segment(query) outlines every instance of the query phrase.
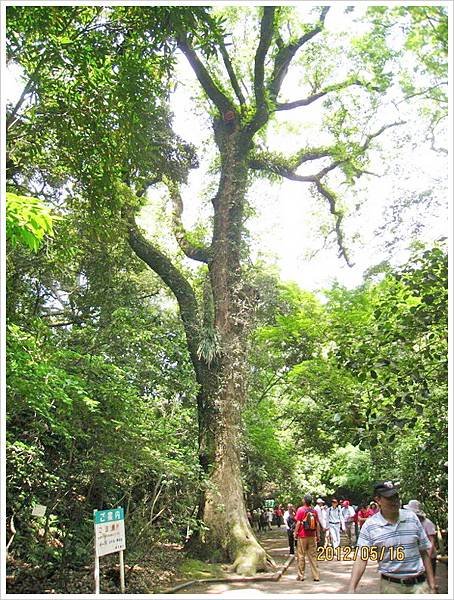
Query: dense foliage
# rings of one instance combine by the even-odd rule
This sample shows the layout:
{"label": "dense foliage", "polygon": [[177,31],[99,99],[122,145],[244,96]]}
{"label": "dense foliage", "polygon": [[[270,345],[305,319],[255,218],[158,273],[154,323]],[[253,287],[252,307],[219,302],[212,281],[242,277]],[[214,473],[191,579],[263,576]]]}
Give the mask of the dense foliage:
{"label": "dense foliage", "polygon": [[[259,442],[260,458],[267,457],[267,471],[257,459],[254,482],[260,472],[263,492],[269,479],[275,482],[275,489],[285,490],[289,497],[296,498],[301,488],[297,476],[288,488],[294,468],[303,468],[307,486],[314,490],[352,494],[358,501],[370,497],[370,482],[385,474],[400,480],[404,497],[424,497],[427,508],[442,527],[447,525],[447,379],[447,253],[442,243],[430,249],[416,251],[412,258],[400,268],[381,267],[365,284],[353,290],[337,286],[327,292],[327,302],[323,305],[314,297],[289,285],[281,290],[281,304],[274,303],[271,322],[256,329],[251,400],[251,435],[256,436],[254,424],[261,423]],[[311,457],[310,461],[303,457],[307,451]]]}

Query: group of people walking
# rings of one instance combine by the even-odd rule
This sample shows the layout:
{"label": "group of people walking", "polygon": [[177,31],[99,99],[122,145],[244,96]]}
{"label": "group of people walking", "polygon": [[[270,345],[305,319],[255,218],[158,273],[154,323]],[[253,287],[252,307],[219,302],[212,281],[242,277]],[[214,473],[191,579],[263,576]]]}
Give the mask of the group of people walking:
{"label": "group of people walking", "polygon": [[[366,519],[376,513],[378,510],[377,504],[373,501],[368,504],[363,504],[359,507],[350,503],[347,499],[340,501],[336,498],[332,498],[329,507],[322,498],[318,498],[313,508],[317,514],[318,520],[320,527],[320,533],[317,546],[331,546],[336,549],[340,544],[340,540],[341,532],[345,532],[349,545],[355,544],[359,535],[359,531]],[[287,531],[292,531],[292,525],[296,511],[293,505],[289,504],[284,514],[284,521]],[[290,536],[289,541],[290,553],[293,554],[291,543]]]}
{"label": "group of people walking", "polygon": [[434,524],[426,517],[418,500],[411,500],[401,507],[399,484],[391,481],[381,481],[374,486],[374,501],[356,506],[346,499],[339,502],[337,498],[332,498],[329,506],[319,497],[314,504],[311,494],[304,495],[302,504],[297,509],[290,503],[282,518],[287,531],[290,554],[297,554],[297,581],[304,581],[306,573],[306,557],[309,563],[313,581],[320,581],[320,571],[316,560],[329,555],[319,551],[317,556],[317,548],[330,546],[335,550],[341,543],[341,532],[345,532],[354,562],[348,591],[355,592],[367,565],[368,559],[377,560],[380,577],[380,593],[436,593],[435,573],[436,561],[436,532]]}
{"label": "group of people walking", "polygon": [[247,516],[251,527],[259,531],[271,530],[273,524],[274,525],[280,528],[284,523],[284,512],[282,504],[280,504],[273,508],[269,507],[259,507],[251,511],[247,510]]}

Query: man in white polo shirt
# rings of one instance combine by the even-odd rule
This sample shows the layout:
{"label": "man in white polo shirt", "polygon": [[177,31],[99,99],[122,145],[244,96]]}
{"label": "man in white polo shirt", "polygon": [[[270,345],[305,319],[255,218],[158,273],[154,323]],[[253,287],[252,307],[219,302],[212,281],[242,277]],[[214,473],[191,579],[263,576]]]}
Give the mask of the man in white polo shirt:
{"label": "man in white polo shirt", "polygon": [[320,526],[320,536],[318,544],[319,547],[323,547],[325,544],[325,534],[327,529],[326,512],[326,507],[324,502],[322,498],[318,498],[316,501],[316,506],[314,507],[318,517]]}
{"label": "man in white polo shirt", "polygon": [[357,541],[358,551],[352,572],[348,592],[354,593],[367,565],[368,559],[378,560],[378,570],[380,574],[380,594],[418,594],[437,593],[429,552],[431,545],[416,515],[410,511],[400,508],[398,484],[391,481],[379,481],[374,488],[374,498],[381,509],[364,523]]}

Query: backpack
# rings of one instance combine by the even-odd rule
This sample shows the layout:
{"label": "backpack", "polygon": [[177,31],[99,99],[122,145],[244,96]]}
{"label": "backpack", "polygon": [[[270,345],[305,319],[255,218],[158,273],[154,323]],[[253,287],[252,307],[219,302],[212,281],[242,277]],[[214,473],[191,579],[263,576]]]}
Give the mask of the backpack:
{"label": "backpack", "polygon": [[304,516],[302,521],[303,527],[306,530],[311,531],[316,530],[316,515],[314,509],[310,508],[308,508]]}

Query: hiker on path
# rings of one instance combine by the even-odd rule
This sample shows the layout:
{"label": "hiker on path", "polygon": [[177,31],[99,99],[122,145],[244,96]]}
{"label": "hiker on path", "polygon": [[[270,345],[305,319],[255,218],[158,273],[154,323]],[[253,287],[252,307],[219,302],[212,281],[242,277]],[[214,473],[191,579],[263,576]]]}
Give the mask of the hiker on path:
{"label": "hiker on path", "polygon": [[268,514],[266,508],[262,508],[262,510],[260,514],[260,529],[261,531],[265,531],[268,527]]}
{"label": "hiker on path", "polygon": [[[357,545],[360,551],[353,566],[348,593],[354,593],[365,571],[369,557],[373,560],[378,560],[378,571],[380,575],[380,594],[390,594],[397,595],[407,593],[419,594],[438,593],[429,553],[431,544],[418,518],[412,511],[400,508],[400,502],[398,484],[391,481],[379,481],[374,488],[374,498],[379,507],[379,511],[365,522],[360,533]],[[382,556],[381,548],[386,548]]]}
{"label": "hiker on path", "polygon": [[359,509],[360,507],[357,505],[352,505],[355,512],[354,515],[353,520],[354,524],[355,540],[357,540],[359,533],[358,515]]}
{"label": "hiker on path", "polygon": [[257,511],[257,524],[258,530],[260,533],[263,529],[263,509],[260,507],[256,509]]}
{"label": "hiker on path", "polygon": [[297,509],[295,517],[296,522],[294,536],[297,543],[297,564],[298,570],[297,581],[304,581],[305,577],[305,564],[307,555],[311,569],[313,580],[317,582],[321,580],[318,567],[316,554],[317,550],[317,543],[320,533],[320,526],[318,520],[317,512],[312,507],[312,496],[308,494],[304,496],[303,505]]}
{"label": "hiker on path", "polygon": [[253,527],[253,519],[252,514],[250,510],[247,510],[247,518],[250,526]]}
{"label": "hiker on path", "polygon": [[345,525],[343,515],[336,498],[331,499],[331,507],[329,507],[327,511],[327,515],[328,527],[331,541],[333,548],[337,548],[340,544],[340,532],[345,530]]}
{"label": "hiker on path", "polygon": [[432,545],[431,549],[429,553],[431,559],[432,567],[435,576],[436,570],[437,557],[436,542],[436,529],[434,524],[431,520],[427,518],[425,514],[422,510],[420,502],[417,500],[410,500],[406,506],[405,504],[402,508],[413,511],[418,517],[428,538]]}
{"label": "hiker on path", "polygon": [[283,523],[283,511],[280,504],[275,508],[274,513],[276,524],[279,528],[280,528]]}
{"label": "hiker on path", "polygon": [[344,521],[345,526],[345,530],[347,534],[348,541],[348,545],[352,546],[352,541],[354,529],[354,523],[355,511],[350,504],[349,500],[344,500],[342,504],[342,514]]}
{"label": "hiker on path", "polygon": [[295,552],[295,542],[294,533],[296,521],[295,520],[295,510],[293,504],[288,504],[287,509],[284,513],[283,518],[287,533],[288,537],[289,547],[289,554],[294,556]]}
{"label": "hiker on path", "polygon": [[376,502],[372,501],[371,501],[369,505],[369,507],[372,513],[372,515],[377,513],[378,511],[379,513],[379,509]]}
{"label": "hiker on path", "polygon": [[359,529],[361,529],[366,520],[374,514],[371,509],[370,509],[366,503],[362,503],[359,510],[357,514],[358,516],[358,521]]}
{"label": "hiker on path", "polygon": [[271,508],[268,508],[267,511],[268,529],[271,530],[272,528],[273,516],[273,512]]}
{"label": "hiker on path", "polygon": [[320,527],[320,534],[318,543],[318,547],[324,547],[326,539],[327,522],[327,518],[326,514],[327,510],[326,506],[322,498],[318,498],[316,501],[315,511],[316,510],[319,521]]}

